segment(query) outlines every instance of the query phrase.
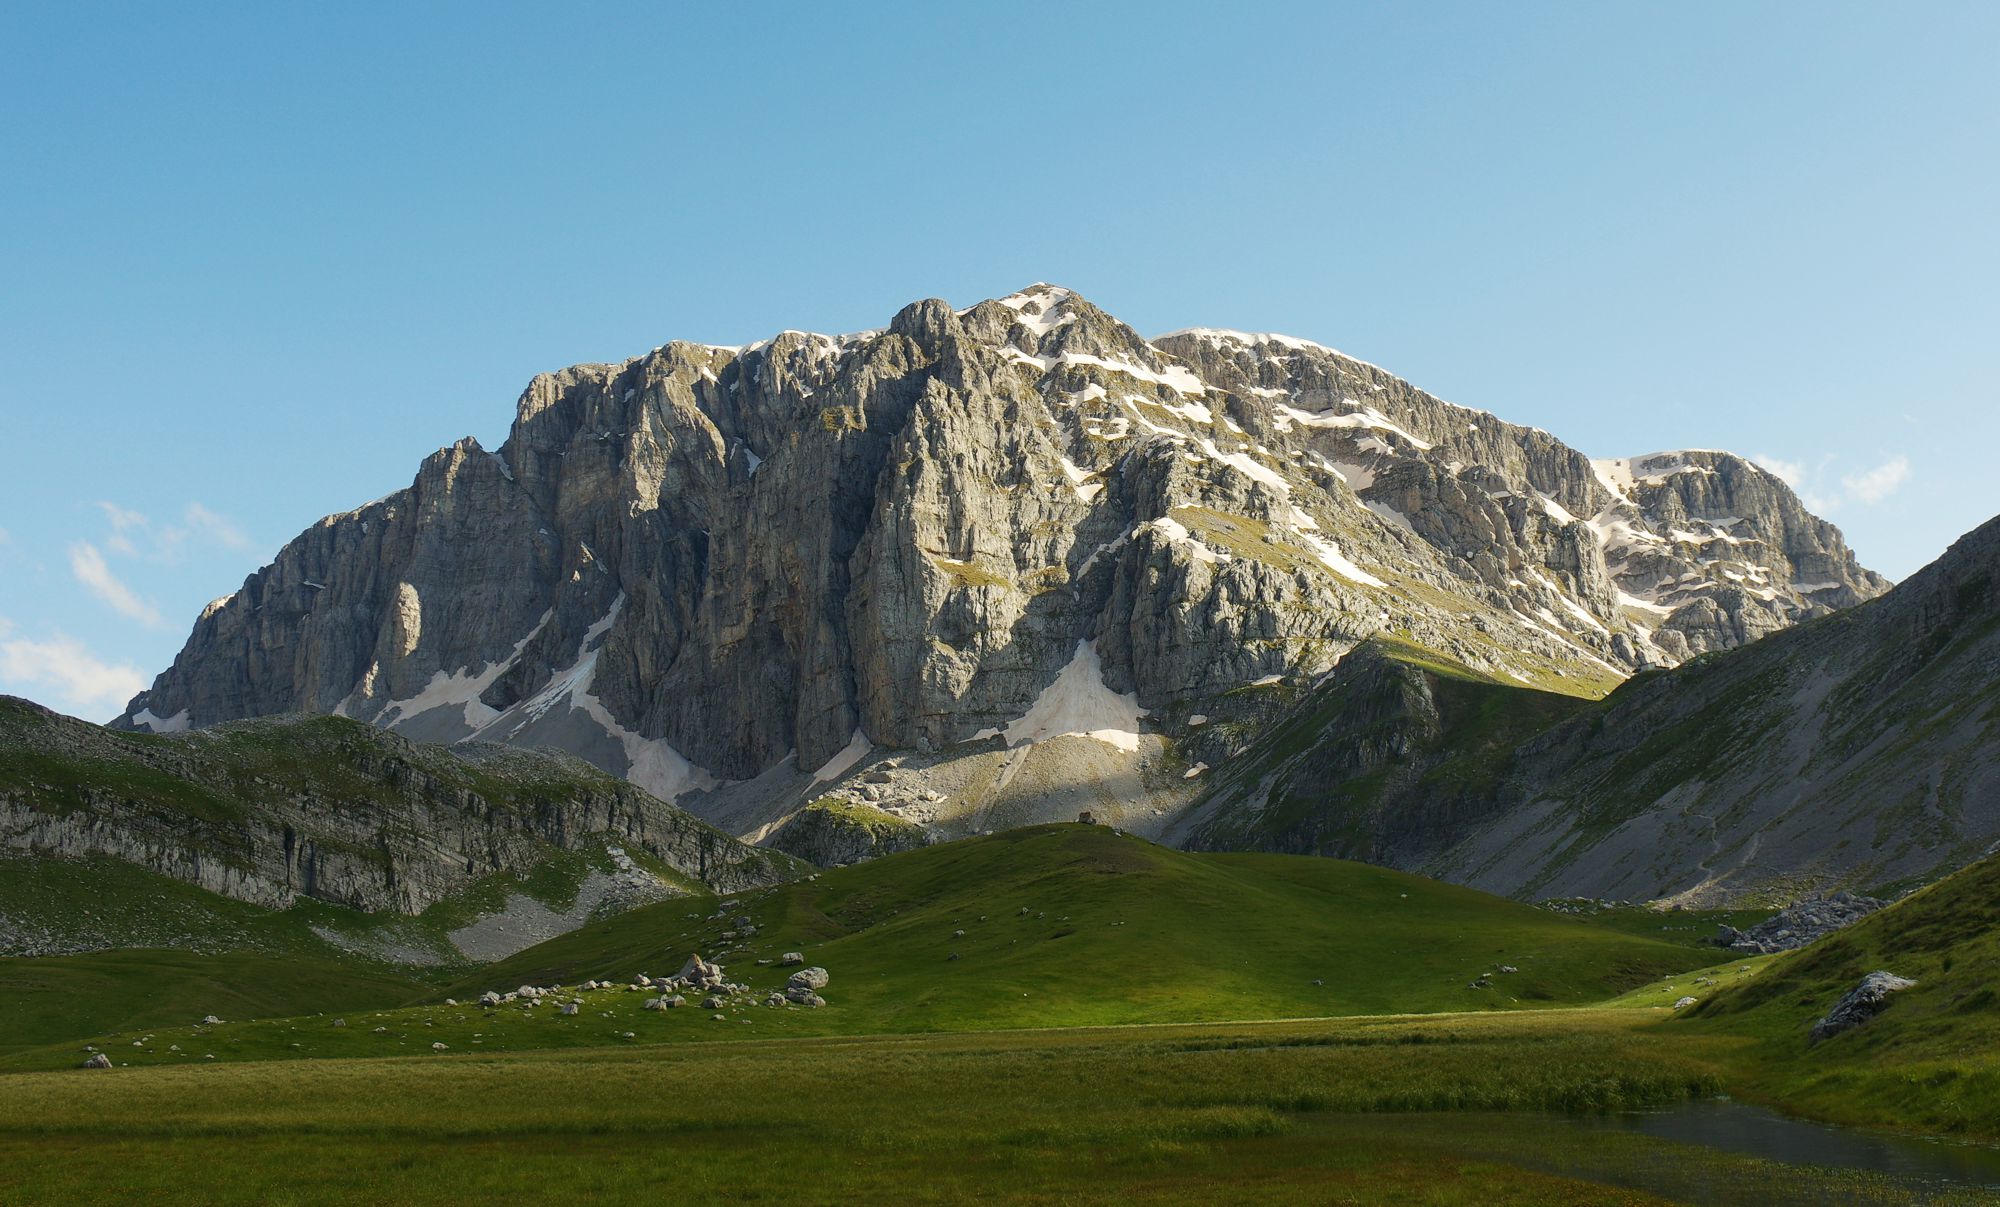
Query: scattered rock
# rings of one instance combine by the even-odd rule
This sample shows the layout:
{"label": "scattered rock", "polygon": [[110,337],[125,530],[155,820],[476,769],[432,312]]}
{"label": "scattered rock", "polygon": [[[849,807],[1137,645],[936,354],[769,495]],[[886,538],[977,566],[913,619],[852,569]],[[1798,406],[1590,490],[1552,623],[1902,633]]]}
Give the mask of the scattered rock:
{"label": "scattered rock", "polygon": [[804,964],[803,953],[794,951],[783,953],[779,961],[780,966],[795,966]]}
{"label": "scattered rock", "polygon": [[580,1006],[573,1002],[563,1004],[560,1008],[561,1015],[566,1016],[575,1016],[580,1012]]}
{"label": "scattered rock", "polygon": [[675,979],[690,988],[704,990],[721,985],[725,979],[723,966],[705,961],[698,953],[690,957]]}
{"label": "scattered rock", "polygon": [[1804,946],[1853,923],[1883,907],[1887,902],[1841,890],[1829,896],[1804,899],[1794,902],[1769,919],[1744,931],[1725,925],[1719,926],[1716,938],[1718,944],[1738,951],[1768,954]]}
{"label": "scattered rock", "polygon": [[1093,825],[1097,824],[1094,815],[1091,811],[1083,811],[1079,813],[1077,820],[1079,824],[1089,825]]}
{"label": "scattered rock", "polygon": [[703,1000],[700,1008],[712,1011],[722,1009],[726,1003],[724,999],[719,996],[711,995]]}
{"label": "scattered rock", "polygon": [[1815,1041],[1826,1039],[1865,1023],[1884,1009],[1891,995],[1914,986],[1917,982],[1878,969],[1868,974],[1836,1004],[1828,1014],[1815,1023],[1811,1031],[1811,1038]]}
{"label": "scattered rock", "polygon": [[829,983],[830,977],[823,967],[811,967],[792,974],[787,985],[795,988],[801,987],[809,990],[823,989]]}
{"label": "scattered rock", "polygon": [[1514,974],[1519,972],[1517,966],[1507,965],[1503,965],[1499,967],[1498,972],[1502,974]]}
{"label": "scattered rock", "polygon": [[209,1026],[221,1025],[225,1021],[212,1014],[204,1016],[200,1025]]}
{"label": "scattered rock", "polygon": [[83,1062],[81,1067],[92,1069],[108,1069],[113,1067],[112,1063],[106,1054],[100,1052],[92,1055]]}
{"label": "scattered rock", "polygon": [[331,1024],[332,1027],[337,1028],[345,1028],[347,1024],[343,1018],[336,1018]]}
{"label": "scattered rock", "polygon": [[432,1043],[431,1048],[434,1051],[443,1051],[448,1050],[448,1045],[440,1041]]}
{"label": "scattered rock", "polygon": [[1683,996],[1674,1003],[1673,1009],[1677,1011],[1681,1010],[1696,1004],[1698,999],[1692,996]]}
{"label": "scattered rock", "polygon": [[799,1005],[816,1008],[827,1004],[823,998],[809,988],[802,986],[793,986],[785,991],[784,995],[787,1000]]}
{"label": "scattered rock", "polygon": [[489,990],[481,995],[478,1000],[480,1005],[488,1007],[495,1007],[502,1003],[502,996],[495,991]]}

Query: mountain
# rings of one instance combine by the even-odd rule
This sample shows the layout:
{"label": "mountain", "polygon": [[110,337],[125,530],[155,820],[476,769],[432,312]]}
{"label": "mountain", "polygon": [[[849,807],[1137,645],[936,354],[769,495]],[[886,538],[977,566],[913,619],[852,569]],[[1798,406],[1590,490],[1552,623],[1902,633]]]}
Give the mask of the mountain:
{"label": "mountain", "polygon": [[[374,914],[417,915],[496,877],[525,877],[559,856],[596,847],[610,869],[583,873],[586,905],[639,904],[700,886],[725,891],[778,883],[805,869],[788,856],[747,846],[635,787],[567,755],[469,744],[447,752],[341,717],[299,717],[234,723],[174,736],[121,734],[50,712],[26,701],[0,696],[0,851],[64,862],[119,861],[236,901],[279,910],[305,898]],[[8,900],[0,919],[0,944],[17,946],[11,927],[35,911],[35,902]],[[145,935],[127,934],[123,941],[41,943],[40,947],[132,946]],[[141,892],[163,910],[167,897],[150,884]]]}
{"label": "mountain", "polygon": [[1374,366],[1292,337],[1192,329],[1150,341],[1067,289],[1040,285],[959,311],[934,298],[905,307],[881,330],[836,337],[789,332],[741,349],[675,342],[620,364],[581,365],[532,380],[498,453],[467,439],[426,458],[410,488],[315,524],[199,619],[183,652],[116,724],[156,734],[287,713],[339,714],[432,742],[472,741],[565,749],[741,836],[768,837],[814,800],[869,806],[942,835],[1075,817],[1081,810],[1146,833],[1164,832],[1198,792],[1200,775],[1174,744],[1214,716],[1242,730],[1271,686],[1307,683],[1369,638],[1393,638],[1495,678],[1579,696],[1598,696],[1634,671],[1722,649],[1878,595],[1886,586],[1774,476],[1729,453],[1685,452],[1597,463],[1546,433],[1435,399]]}
{"label": "mountain", "polygon": [[2000,518],[1958,540],[1939,560],[1877,599],[1670,670],[1639,674],[1598,703],[1527,691],[1410,648],[1379,642],[1348,659],[1220,770],[1181,824],[1183,841],[1197,847],[1252,848],[1365,858],[1512,895],[1673,899],[1685,903],[1777,899],[1842,885],[1892,889],[1978,859],[2000,836]]}

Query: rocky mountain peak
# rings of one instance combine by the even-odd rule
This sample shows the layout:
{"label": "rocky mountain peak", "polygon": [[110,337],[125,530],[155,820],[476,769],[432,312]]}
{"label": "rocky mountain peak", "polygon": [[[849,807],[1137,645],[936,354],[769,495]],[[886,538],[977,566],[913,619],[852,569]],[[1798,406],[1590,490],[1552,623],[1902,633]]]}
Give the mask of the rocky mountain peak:
{"label": "rocky mountain peak", "polygon": [[[785,815],[849,753],[900,751],[930,767],[995,765],[991,782],[912,815],[933,824],[971,826],[1022,792],[1019,817],[1037,817],[1031,783],[1097,782],[1136,822],[1170,810],[1180,788],[1161,784],[1164,736],[1246,686],[1320,676],[1361,640],[1386,635],[1494,676],[1592,696],[1640,666],[1671,664],[1879,593],[1884,585],[1774,477],[1729,454],[1685,453],[1598,464],[1547,433],[1436,399],[1378,367],[1296,338],[1195,328],[1151,341],[1069,289],[1041,284],[960,310],[934,298],[904,306],[883,329],[839,336],[790,331],[739,349],[673,341],[631,360],[538,374],[521,395],[508,441],[494,454],[469,439],[431,456],[408,489],[311,527],[197,623],[186,650],[121,719],[141,729],[289,712],[338,712],[425,739],[555,746],[748,831]],[[1037,777],[1046,759],[1084,763]]]}

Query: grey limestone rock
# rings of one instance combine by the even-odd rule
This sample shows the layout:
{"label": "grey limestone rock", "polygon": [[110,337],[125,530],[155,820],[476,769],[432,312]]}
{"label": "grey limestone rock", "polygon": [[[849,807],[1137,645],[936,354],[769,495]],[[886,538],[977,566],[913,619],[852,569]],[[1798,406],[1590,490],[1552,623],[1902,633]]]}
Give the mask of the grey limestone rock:
{"label": "grey limestone rock", "polygon": [[1914,987],[1916,982],[1882,970],[1869,973],[1852,989],[1842,997],[1828,1013],[1814,1024],[1810,1036],[1815,1042],[1830,1038],[1867,1022],[1882,1011],[1893,994]]}
{"label": "grey limestone rock", "polygon": [[[1304,340],[1195,330],[1150,341],[1069,290],[1043,284],[959,311],[935,298],[906,306],[883,330],[836,337],[788,332],[739,349],[674,342],[618,364],[577,365],[530,381],[497,453],[466,439],[425,459],[408,488],[314,525],[200,617],[176,663],[130,704],[119,725],[159,733],[284,713],[341,713],[429,741],[557,746],[746,834],[797,808],[801,780],[859,742],[922,754],[1040,744],[1067,732],[1154,734],[1247,683],[1323,673],[1363,639],[1389,631],[1487,673],[1596,682],[1742,641],[1881,592],[1830,526],[1807,515],[1784,483],[1741,458],[1700,452],[1596,463],[1548,434],[1440,401],[1379,369]],[[1102,776],[1121,800],[1146,795],[1174,808],[1194,790],[1131,780],[1148,748],[1118,737],[1111,762],[1072,760],[1049,784]],[[1095,732],[1074,729],[1082,704],[1126,712]]]}

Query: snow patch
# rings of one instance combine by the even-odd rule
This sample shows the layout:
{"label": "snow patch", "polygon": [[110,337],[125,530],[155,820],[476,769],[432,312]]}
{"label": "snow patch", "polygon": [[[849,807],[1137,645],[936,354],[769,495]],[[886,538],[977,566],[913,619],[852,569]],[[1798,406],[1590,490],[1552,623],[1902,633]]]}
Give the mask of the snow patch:
{"label": "snow patch", "polygon": [[132,720],[135,725],[145,725],[153,734],[169,734],[185,732],[189,727],[189,709],[184,709],[170,717],[164,718],[157,717],[148,706],[133,716]]}
{"label": "snow patch", "polygon": [[1414,435],[1392,421],[1380,412],[1353,399],[1342,399],[1343,404],[1357,408],[1350,412],[1337,412],[1330,408],[1317,412],[1307,412],[1282,403],[1275,409],[1279,413],[1281,430],[1285,428],[1287,421],[1314,428],[1376,429],[1398,436],[1419,450],[1427,451],[1435,447],[1432,443]]}
{"label": "snow patch", "polygon": [[1360,584],[1380,588],[1387,588],[1387,583],[1364,570],[1344,556],[1336,545],[1322,537],[1308,533],[1301,533],[1299,539],[1307,545],[1321,562],[1338,575]]}
{"label": "snow patch", "polygon": [[853,732],[850,743],[813,773],[813,781],[818,782],[828,782],[839,778],[844,775],[863,759],[873,748],[872,744],[858,726]]}
{"label": "snow patch", "polygon": [[1158,532],[1171,544],[1179,545],[1187,548],[1196,560],[1212,564],[1223,564],[1232,560],[1228,555],[1214,550],[1179,522],[1169,517],[1161,517],[1142,526]]}
{"label": "snow patch", "polygon": [[1138,705],[1136,693],[1113,693],[1103,682],[1100,658],[1090,642],[1079,639],[1073,659],[1040,695],[1028,712],[1001,731],[1009,747],[1042,742],[1060,736],[1080,734],[1129,753],[1138,752],[1141,720],[1148,713]]}

